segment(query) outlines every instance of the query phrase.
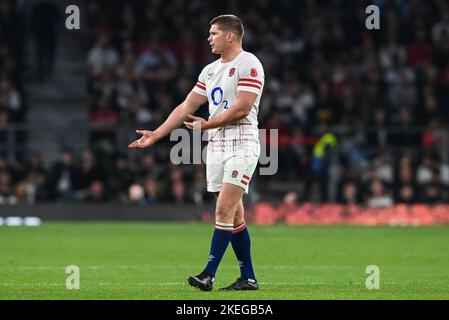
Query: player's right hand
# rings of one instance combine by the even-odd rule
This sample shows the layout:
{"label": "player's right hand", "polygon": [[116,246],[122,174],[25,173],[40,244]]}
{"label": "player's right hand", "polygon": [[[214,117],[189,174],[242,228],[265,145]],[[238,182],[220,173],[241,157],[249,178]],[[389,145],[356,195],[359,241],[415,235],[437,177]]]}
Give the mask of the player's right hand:
{"label": "player's right hand", "polygon": [[148,148],[155,144],[158,140],[156,135],[153,131],[145,130],[136,130],[136,133],[140,134],[143,136],[128,145],[129,148]]}

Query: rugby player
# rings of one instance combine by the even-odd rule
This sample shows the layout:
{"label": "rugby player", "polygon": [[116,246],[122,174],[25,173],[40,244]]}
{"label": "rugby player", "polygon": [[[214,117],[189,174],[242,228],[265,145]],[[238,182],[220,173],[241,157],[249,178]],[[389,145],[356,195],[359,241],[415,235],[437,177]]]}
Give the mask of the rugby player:
{"label": "rugby player", "polygon": [[[188,284],[204,291],[212,290],[218,267],[230,241],[240,266],[240,277],[233,283],[221,290],[258,290],[259,286],[255,276],[251,256],[251,242],[244,216],[243,195],[248,193],[249,184],[257,166],[260,150],[257,115],[264,84],[264,73],[263,66],[254,54],[243,50],[242,43],[244,29],[241,19],[234,15],[221,15],[211,20],[208,40],[212,53],[220,55],[219,59],[206,66],[199,75],[197,83],[182,103],[173,110],[164,123],[154,131],[136,130],[141,137],[130,144],[129,148],[148,148],[182,124],[191,129],[207,130],[208,140],[206,166],[207,190],[216,194],[215,227],[212,238],[209,258],[205,268],[200,274],[188,278]],[[209,106],[209,116],[208,120],[192,115],[198,108],[207,101]]]}

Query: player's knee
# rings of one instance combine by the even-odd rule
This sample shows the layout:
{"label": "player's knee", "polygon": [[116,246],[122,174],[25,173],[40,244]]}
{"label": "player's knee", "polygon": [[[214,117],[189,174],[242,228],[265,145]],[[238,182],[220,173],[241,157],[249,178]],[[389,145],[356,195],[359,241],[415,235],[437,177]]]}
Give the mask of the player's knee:
{"label": "player's knee", "polygon": [[228,205],[217,205],[215,212],[217,218],[221,221],[226,220],[233,219],[235,213],[235,209],[233,210],[232,206]]}
{"label": "player's knee", "polygon": [[236,226],[239,225],[244,222],[244,213],[242,209],[240,208],[239,207],[236,211],[233,222],[235,227]]}

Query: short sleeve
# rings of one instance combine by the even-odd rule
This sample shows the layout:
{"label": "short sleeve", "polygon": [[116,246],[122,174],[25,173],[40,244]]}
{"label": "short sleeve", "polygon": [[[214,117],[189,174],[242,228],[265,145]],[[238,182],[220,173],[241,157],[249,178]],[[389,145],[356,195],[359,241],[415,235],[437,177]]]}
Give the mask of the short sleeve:
{"label": "short sleeve", "polygon": [[264,71],[260,62],[256,59],[248,59],[242,63],[239,69],[239,78],[237,90],[242,91],[247,91],[255,93],[258,95],[260,94],[264,83]]}
{"label": "short sleeve", "polygon": [[206,90],[205,77],[206,72],[206,68],[203,68],[203,69],[198,78],[198,80],[193,89],[191,90],[203,96],[207,96]]}

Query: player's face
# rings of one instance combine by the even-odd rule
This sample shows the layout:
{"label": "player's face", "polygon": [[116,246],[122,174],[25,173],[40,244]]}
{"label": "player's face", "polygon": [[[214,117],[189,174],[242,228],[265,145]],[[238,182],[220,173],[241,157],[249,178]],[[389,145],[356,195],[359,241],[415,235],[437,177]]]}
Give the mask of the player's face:
{"label": "player's face", "polygon": [[226,47],[227,42],[226,40],[228,32],[219,29],[219,27],[215,24],[211,26],[209,33],[208,41],[210,46],[211,46],[211,52],[215,54],[219,54],[223,52],[223,51]]}

